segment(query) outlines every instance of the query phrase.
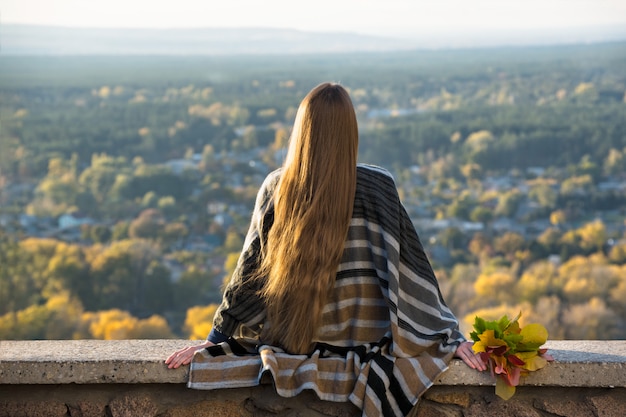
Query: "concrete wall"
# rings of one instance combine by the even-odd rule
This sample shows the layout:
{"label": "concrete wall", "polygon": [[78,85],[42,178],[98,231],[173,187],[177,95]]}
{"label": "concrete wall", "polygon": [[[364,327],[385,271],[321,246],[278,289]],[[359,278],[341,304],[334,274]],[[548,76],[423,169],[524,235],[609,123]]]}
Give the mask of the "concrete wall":
{"label": "concrete wall", "polygon": [[[359,415],[358,410],[350,404],[331,403],[318,400],[310,391],[288,400],[277,396],[270,385],[243,389],[229,389],[214,391],[199,391],[186,389],[187,367],[176,370],[168,370],[162,362],[171,352],[191,342],[182,340],[91,341],[0,341],[0,417],[9,416],[75,417],[79,416],[116,417],[135,416],[158,417],[217,416],[346,416]],[[551,341],[546,345],[556,361],[525,378],[512,399],[504,402],[494,394],[493,382],[487,373],[478,373],[456,360],[421,400],[412,415],[429,417],[510,416],[531,417],[626,416],[626,341]]]}

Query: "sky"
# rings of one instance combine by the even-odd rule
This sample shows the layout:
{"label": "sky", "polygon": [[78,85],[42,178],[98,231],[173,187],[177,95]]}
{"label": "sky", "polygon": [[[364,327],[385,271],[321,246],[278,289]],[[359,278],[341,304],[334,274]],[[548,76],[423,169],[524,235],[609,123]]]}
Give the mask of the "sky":
{"label": "sky", "polygon": [[554,30],[593,26],[626,25],[626,0],[375,0],[319,0],[300,2],[289,0],[177,0],[173,1],[151,0],[0,0],[0,24],[12,23],[95,28],[169,28],[246,27],[285,28],[319,32],[352,32],[362,34],[408,37],[428,33],[460,33],[474,31],[520,30]]}

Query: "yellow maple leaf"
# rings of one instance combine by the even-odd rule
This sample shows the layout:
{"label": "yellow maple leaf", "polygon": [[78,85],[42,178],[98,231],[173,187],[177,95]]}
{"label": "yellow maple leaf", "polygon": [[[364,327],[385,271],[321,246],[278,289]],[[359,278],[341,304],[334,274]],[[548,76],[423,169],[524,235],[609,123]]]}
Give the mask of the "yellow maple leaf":
{"label": "yellow maple leaf", "polygon": [[540,324],[536,323],[532,323],[527,325],[522,328],[520,334],[523,338],[521,341],[521,343],[525,348],[530,350],[534,350],[538,348],[546,342],[548,337],[548,333],[545,327]]}
{"label": "yellow maple leaf", "polygon": [[507,345],[505,341],[501,339],[496,338],[493,330],[486,330],[478,336],[480,340],[473,344],[473,348],[474,352],[485,352],[488,347],[503,346]]}

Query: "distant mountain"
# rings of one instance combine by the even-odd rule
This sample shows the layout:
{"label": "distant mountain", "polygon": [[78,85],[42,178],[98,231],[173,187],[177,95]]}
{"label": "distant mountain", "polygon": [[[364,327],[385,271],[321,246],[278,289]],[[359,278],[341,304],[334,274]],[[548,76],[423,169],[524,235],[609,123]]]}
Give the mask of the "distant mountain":
{"label": "distant mountain", "polygon": [[326,33],[308,32],[286,29],[240,28],[154,29],[98,29],[8,24],[0,27],[0,53],[8,55],[222,55],[245,54],[291,54],[403,50],[416,48],[418,43],[400,39],[396,39],[347,33]]}
{"label": "distant mountain", "polygon": [[0,54],[5,55],[251,55],[368,52],[395,51],[417,49],[460,49],[481,47],[580,44],[626,40],[626,25],[561,29],[490,30],[458,32],[441,29],[407,34],[397,38],[342,32],[309,32],[290,29],[246,28],[145,29],[75,28],[14,24],[0,25]]}

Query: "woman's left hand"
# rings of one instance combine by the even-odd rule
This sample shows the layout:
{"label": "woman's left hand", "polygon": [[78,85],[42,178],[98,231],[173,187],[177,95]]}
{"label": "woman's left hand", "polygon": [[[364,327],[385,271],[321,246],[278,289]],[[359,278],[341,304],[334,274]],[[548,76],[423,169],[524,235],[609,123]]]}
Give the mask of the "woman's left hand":
{"label": "woman's left hand", "polygon": [[178,350],[171,355],[165,360],[165,364],[171,369],[180,367],[182,365],[186,365],[190,363],[196,351],[203,349],[210,346],[214,345],[211,341],[206,341],[205,343],[198,345],[192,346]]}
{"label": "woman's left hand", "polygon": [[479,371],[483,371],[487,369],[486,365],[481,359],[479,354],[474,352],[472,348],[473,342],[466,341],[460,344],[456,351],[454,356],[463,360],[470,368],[475,369]]}

